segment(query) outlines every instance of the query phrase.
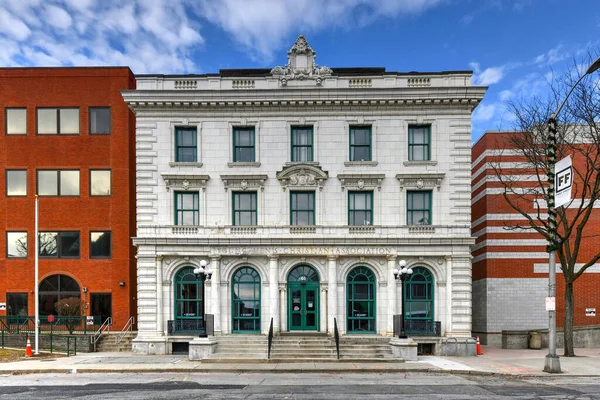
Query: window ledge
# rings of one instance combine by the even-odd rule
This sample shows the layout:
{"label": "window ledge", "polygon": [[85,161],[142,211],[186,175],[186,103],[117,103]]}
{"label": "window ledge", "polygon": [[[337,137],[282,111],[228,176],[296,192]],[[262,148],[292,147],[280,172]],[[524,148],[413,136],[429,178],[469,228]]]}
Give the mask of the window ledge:
{"label": "window ledge", "polygon": [[403,164],[405,166],[435,166],[438,164],[437,161],[427,160],[429,161],[404,161]]}
{"label": "window ledge", "polygon": [[172,167],[198,167],[198,168],[203,166],[203,163],[201,162],[169,162],[169,166]]}
{"label": "window ledge", "polygon": [[229,168],[240,167],[260,167],[261,163],[259,162],[228,162],[227,165]]}
{"label": "window ledge", "polygon": [[313,161],[293,161],[289,162],[287,162],[286,161],[285,166],[306,165],[320,166],[319,162]]}
{"label": "window ledge", "polygon": [[348,161],[344,162],[344,165],[348,167],[357,166],[369,166],[373,167],[378,165],[378,162],[376,161]]}

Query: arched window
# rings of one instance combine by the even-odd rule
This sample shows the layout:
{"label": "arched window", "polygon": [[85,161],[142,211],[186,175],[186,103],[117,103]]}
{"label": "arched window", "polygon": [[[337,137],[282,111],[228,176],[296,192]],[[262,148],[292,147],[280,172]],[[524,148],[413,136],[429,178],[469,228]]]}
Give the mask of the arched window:
{"label": "arched window", "polygon": [[313,268],[307,265],[301,265],[296,267],[289,273],[288,278],[288,282],[319,282],[319,277],[317,271]]}
{"label": "arched window", "polygon": [[376,317],[376,298],[375,275],[369,268],[363,266],[359,266],[350,271],[347,278],[347,289],[346,293],[347,299],[347,333],[367,333],[376,331],[375,321]]}
{"label": "arched window", "polygon": [[203,282],[195,277],[193,272],[194,267],[190,266],[186,266],[179,271],[175,277],[175,331],[196,331],[200,329],[201,325],[198,321],[203,320],[202,309],[202,303],[204,300],[204,289]]}
{"label": "arched window", "polygon": [[250,267],[242,267],[235,272],[232,281],[232,300],[233,332],[260,332],[261,326],[260,322],[261,294],[261,285],[260,276],[256,270]]}
{"label": "arched window", "polygon": [[432,273],[428,269],[419,266],[412,268],[413,272],[405,282],[403,290],[406,309],[404,315],[407,322],[406,329],[408,333],[412,330],[421,331],[427,327],[434,318],[434,292],[433,285],[434,281]]}
{"label": "arched window", "polygon": [[39,305],[39,309],[40,315],[56,315],[55,303],[65,298],[74,297],[80,298],[80,288],[77,282],[71,277],[64,275],[53,275],[41,281],[39,288],[39,296],[40,300]]}

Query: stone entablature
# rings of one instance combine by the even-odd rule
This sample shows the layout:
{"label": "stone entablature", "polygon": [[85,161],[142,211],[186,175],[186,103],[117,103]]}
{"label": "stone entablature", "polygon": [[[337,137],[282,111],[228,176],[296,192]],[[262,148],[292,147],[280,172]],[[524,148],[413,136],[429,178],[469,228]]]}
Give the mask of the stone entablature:
{"label": "stone entablature", "polygon": [[288,188],[295,189],[311,189],[318,188],[322,190],[324,182],[328,179],[328,173],[318,166],[308,163],[295,163],[290,165],[286,165],[281,171],[277,172],[276,177],[279,180],[284,191]]}
{"label": "stone entablature", "polygon": [[340,181],[342,186],[342,191],[346,189],[353,190],[375,190],[373,189],[381,190],[381,186],[382,182],[385,177],[385,174],[338,174],[337,177]]}
{"label": "stone entablature", "polygon": [[263,174],[264,175],[221,175],[220,177],[224,184],[224,187],[226,191],[234,189],[237,190],[254,190],[258,189],[263,190],[265,181],[267,180],[268,176]]}
{"label": "stone entablature", "polygon": [[165,183],[166,190],[169,191],[172,187],[173,189],[192,190],[205,190],[207,181],[211,178],[207,175],[181,174],[161,174],[162,177]]}

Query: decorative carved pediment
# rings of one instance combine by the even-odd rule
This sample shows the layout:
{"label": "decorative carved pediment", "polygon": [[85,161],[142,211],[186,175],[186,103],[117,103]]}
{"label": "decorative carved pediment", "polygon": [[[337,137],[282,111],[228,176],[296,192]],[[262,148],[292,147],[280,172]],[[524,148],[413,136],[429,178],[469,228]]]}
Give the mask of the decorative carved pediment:
{"label": "decorative carved pediment", "polygon": [[436,186],[439,191],[444,177],[446,173],[405,173],[403,174],[397,174],[396,177],[400,183],[401,191],[405,188],[410,189],[415,189],[419,190],[424,189],[432,189]]}
{"label": "decorative carved pediment", "polygon": [[322,189],[324,181],[328,179],[328,173],[322,170],[321,167],[308,164],[294,164],[283,168],[282,171],[277,172],[276,177],[280,182],[284,191],[288,187],[305,189],[316,188]]}
{"label": "decorative carved pediment", "polygon": [[209,175],[176,174],[161,174],[162,177],[165,183],[166,189],[168,191],[172,188],[186,190],[205,190],[206,184],[209,179],[210,179]]}
{"label": "decorative carved pediment", "polygon": [[386,175],[382,174],[338,174],[337,177],[340,181],[342,186],[342,191],[346,189],[359,190],[373,190],[376,188],[381,191],[381,184]]}
{"label": "decorative carved pediment", "polygon": [[271,74],[279,78],[282,86],[287,86],[288,80],[314,80],[317,86],[321,86],[324,78],[332,75],[332,70],[326,66],[320,67],[315,63],[316,53],[308,44],[304,36],[300,35],[293,46],[288,52],[288,62],[285,67],[277,66],[271,70]]}
{"label": "decorative carved pediment", "polygon": [[220,175],[222,180],[226,191],[231,189],[240,190],[258,190],[256,189],[264,190],[264,182],[268,179],[268,175]]}

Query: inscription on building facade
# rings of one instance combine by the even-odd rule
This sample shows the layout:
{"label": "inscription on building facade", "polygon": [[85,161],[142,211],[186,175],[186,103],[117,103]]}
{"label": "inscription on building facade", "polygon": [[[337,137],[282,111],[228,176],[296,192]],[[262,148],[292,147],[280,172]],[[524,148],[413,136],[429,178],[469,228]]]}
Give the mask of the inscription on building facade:
{"label": "inscription on building facade", "polygon": [[223,255],[311,255],[321,256],[336,255],[340,256],[349,255],[373,255],[384,256],[396,253],[396,249],[389,247],[301,247],[278,246],[268,247],[252,247],[220,247],[214,248],[214,252]]}

